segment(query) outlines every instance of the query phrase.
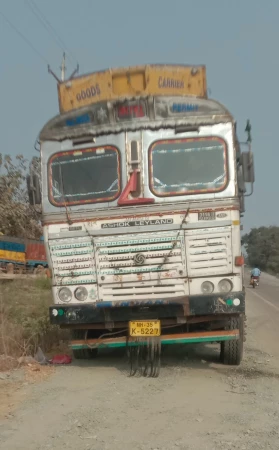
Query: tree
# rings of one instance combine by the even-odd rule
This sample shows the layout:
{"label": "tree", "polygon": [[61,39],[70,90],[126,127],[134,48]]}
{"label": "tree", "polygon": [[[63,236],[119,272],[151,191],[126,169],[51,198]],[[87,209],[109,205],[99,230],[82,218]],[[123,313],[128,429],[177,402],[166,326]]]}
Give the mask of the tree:
{"label": "tree", "polygon": [[251,266],[256,266],[263,270],[268,271],[275,273],[279,273],[279,227],[273,226],[268,227],[263,227],[255,228],[251,229],[250,233],[246,234],[243,238],[243,243],[247,253],[248,257],[248,261]]}
{"label": "tree", "polygon": [[15,161],[8,155],[4,155],[0,154],[0,233],[11,236],[26,238],[39,238],[42,234],[42,229],[40,220],[41,216],[41,209],[33,207],[29,204],[26,185],[26,180],[27,160],[21,155],[16,156]]}

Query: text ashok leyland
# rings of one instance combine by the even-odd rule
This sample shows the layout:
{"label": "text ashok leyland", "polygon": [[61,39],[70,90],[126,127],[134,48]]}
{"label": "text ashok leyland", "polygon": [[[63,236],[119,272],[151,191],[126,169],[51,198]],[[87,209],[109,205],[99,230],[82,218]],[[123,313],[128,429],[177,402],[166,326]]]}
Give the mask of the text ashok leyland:
{"label": "text ashok leyland", "polygon": [[113,228],[123,227],[144,226],[152,226],[158,225],[171,224],[173,223],[173,219],[157,219],[155,220],[146,220],[130,221],[111,223],[106,223],[101,225],[101,228]]}

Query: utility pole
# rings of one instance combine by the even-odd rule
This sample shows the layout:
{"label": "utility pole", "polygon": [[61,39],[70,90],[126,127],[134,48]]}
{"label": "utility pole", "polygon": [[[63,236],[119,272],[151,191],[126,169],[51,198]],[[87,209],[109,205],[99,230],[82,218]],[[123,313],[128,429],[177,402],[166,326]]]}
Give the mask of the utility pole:
{"label": "utility pole", "polygon": [[[64,51],[60,70],[61,68],[61,79],[59,79],[57,75],[52,71],[49,65],[48,66],[48,71],[56,80],[58,84],[65,81],[66,66],[65,61],[66,63],[66,55]],[[78,73],[79,69],[79,65],[78,63],[76,68],[70,76],[68,80],[69,80],[73,79],[76,74]]]}
{"label": "utility pole", "polygon": [[65,78],[66,67],[65,63],[66,59],[66,55],[64,51],[63,55],[61,67],[60,66],[61,72],[61,81],[64,82]]}

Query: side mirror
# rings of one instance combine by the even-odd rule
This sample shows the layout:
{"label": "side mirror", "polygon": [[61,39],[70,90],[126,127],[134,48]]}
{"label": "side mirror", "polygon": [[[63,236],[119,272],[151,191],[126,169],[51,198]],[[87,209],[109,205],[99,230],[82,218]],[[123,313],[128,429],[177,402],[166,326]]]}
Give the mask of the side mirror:
{"label": "side mirror", "polygon": [[241,162],[244,182],[249,183],[254,183],[255,179],[254,166],[254,162],[253,153],[251,152],[242,152],[241,157]]}
{"label": "side mirror", "polygon": [[41,194],[40,181],[38,175],[34,173],[30,172],[30,173],[31,174],[26,177],[28,195],[30,204],[34,206],[34,205],[38,205],[41,204]]}
{"label": "side mirror", "polygon": [[237,176],[239,192],[242,194],[245,194],[246,192],[246,188],[244,180],[243,168],[240,161],[240,164],[238,164],[237,171]]}
{"label": "side mirror", "polygon": [[242,215],[245,211],[245,205],[244,198],[243,194],[239,197],[240,203],[240,213],[242,213]]}

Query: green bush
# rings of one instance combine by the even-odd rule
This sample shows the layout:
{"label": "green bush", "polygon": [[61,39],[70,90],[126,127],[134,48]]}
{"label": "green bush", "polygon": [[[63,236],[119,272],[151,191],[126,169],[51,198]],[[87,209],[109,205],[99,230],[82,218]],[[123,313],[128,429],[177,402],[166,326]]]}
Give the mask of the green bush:
{"label": "green bush", "polygon": [[248,262],[251,267],[258,266],[261,270],[269,272],[273,274],[279,274],[279,227],[275,226],[271,226],[269,227],[264,227],[254,228],[247,234],[243,238],[243,242],[248,258]]}

